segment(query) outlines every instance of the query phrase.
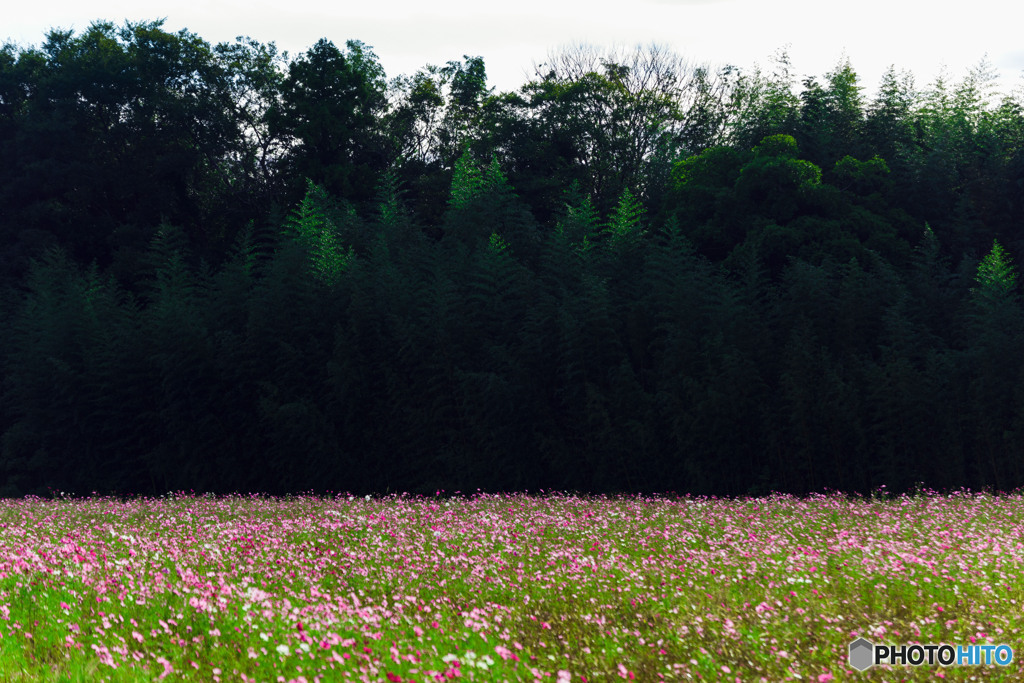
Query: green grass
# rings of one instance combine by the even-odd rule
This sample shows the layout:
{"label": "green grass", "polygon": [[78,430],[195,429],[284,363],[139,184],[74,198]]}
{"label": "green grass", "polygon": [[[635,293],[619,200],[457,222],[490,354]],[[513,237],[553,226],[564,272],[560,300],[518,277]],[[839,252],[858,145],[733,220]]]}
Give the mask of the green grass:
{"label": "green grass", "polygon": [[573,680],[883,681],[936,679],[1001,681],[1024,680],[1018,660],[1007,667],[876,667],[862,674],[849,668],[846,648],[858,636],[875,643],[1007,644],[1018,650],[1021,630],[1024,498],[1013,496],[923,494],[912,498],[774,497],[747,500],[481,496],[470,499],[179,497],[123,502],[105,498],[0,500],[0,681],[294,681]]}

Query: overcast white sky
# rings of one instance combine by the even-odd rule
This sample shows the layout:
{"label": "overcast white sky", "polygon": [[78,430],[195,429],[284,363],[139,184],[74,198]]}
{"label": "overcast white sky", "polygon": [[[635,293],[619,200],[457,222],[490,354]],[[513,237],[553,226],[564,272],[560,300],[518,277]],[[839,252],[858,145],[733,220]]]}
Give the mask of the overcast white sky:
{"label": "overcast white sky", "polygon": [[340,47],[350,38],[372,45],[389,77],[412,73],[427,63],[441,64],[464,55],[483,55],[491,84],[504,91],[518,88],[549,52],[574,43],[627,47],[655,41],[694,61],[752,67],[756,62],[769,72],[771,55],[786,44],[798,78],[808,74],[823,75],[846,53],[870,97],[888,64],[913,72],[919,89],[929,84],[944,64],[952,80],[958,80],[985,55],[1001,74],[1001,90],[1007,92],[1022,85],[1024,69],[1024,4],[1018,0],[973,0],[967,3],[929,3],[918,0],[711,0],[593,0],[584,3],[561,0],[512,0],[500,4],[490,0],[251,0],[49,0],[45,2],[14,0],[4,8],[0,35],[24,46],[40,43],[50,27],[85,29],[93,20],[136,21],[165,17],[167,30],[188,29],[214,44],[245,34],[296,55],[324,36]]}

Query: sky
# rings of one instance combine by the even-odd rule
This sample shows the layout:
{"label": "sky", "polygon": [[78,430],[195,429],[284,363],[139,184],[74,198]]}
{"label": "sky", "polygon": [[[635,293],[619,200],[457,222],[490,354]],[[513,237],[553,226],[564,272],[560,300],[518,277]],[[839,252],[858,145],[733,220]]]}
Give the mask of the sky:
{"label": "sky", "polygon": [[841,3],[830,0],[633,0],[573,2],[562,0],[518,0],[502,3],[485,0],[174,0],[50,0],[8,4],[0,21],[0,40],[9,39],[22,46],[39,45],[50,27],[83,31],[96,19],[122,23],[165,18],[166,30],[187,29],[214,44],[245,35],[277,46],[295,56],[325,37],[341,47],[351,38],[372,46],[389,78],[413,73],[427,63],[440,65],[467,55],[484,57],[489,83],[501,91],[518,89],[548,55],[576,44],[628,49],[640,44],[658,43],[693,63],[732,64],[748,70],[757,64],[770,73],[773,53],[786,48],[799,81],[808,75],[822,76],[847,56],[870,98],[888,65],[913,72],[918,89],[928,86],[944,66],[949,79],[957,82],[986,56],[1001,76],[998,86],[1003,93],[1024,87],[1024,42],[1019,38],[1024,19],[1024,3],[1001,0],[973,0],[968,3],[924,3],[919,0],[863,0]]}

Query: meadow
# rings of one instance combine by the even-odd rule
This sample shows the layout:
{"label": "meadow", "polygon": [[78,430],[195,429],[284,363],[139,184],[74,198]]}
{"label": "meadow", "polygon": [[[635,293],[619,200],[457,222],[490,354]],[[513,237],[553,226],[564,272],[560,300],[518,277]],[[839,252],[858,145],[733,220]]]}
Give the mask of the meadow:
{"label": "meadow", "polygon": [[1022,680],[1019,654],[1008,667],[883,666],[856,673],[847,662],[848,645],[860,635],[876,643],[1008,644],[1020,651],[1024,497],[963,492],[944,495],[850,497],[839,494],[738,499],[545,495],[216,497],[185,494],[123,500],[107,497],[0,500],[0,681],[59,681],[428,682],[459,678],[477,681],[775,681]]}

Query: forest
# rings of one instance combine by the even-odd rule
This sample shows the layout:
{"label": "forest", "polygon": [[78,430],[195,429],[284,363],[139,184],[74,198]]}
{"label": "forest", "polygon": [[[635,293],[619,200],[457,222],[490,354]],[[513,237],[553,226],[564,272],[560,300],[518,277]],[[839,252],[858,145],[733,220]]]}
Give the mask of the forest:
{"label": "forest", "polygon": [[214,46],[189,31],[169,32],[158,22],[116,24],[98,21],[82,32],[51,30],[39,46],[4,45],[0,59],[0,496],[89,492],[158,495],[167,491],[415,493],[488,491],[669,492],[732,496],[824,491],[1015,489],[1024,485],[1024,320],[1014,260],[1024,254],[1024,90],[999,94],[988,62],[922,86],[894,65],[869,94],[847,59],[822,76],[799,77],[784,49],[764,69],[691,63],[658,46],[613,52],[581,46],[550,57],[518,91],[490,88],[483,58],[470,56],[389,79],[370,45],[322,40],[295,57],[246,37]]}

